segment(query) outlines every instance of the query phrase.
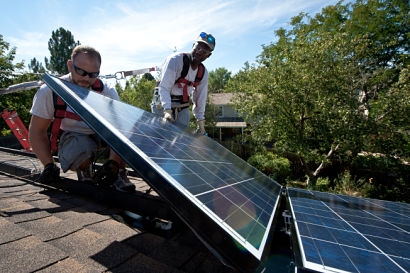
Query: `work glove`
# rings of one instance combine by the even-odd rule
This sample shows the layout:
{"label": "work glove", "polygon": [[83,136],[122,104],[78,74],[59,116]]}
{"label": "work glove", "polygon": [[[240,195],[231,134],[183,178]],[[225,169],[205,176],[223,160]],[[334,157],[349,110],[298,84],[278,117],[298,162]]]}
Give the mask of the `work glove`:
{"label": "work glove", "polygon": [[50,163],[46,165],[39,178],[39,182],[43,183],[48,184],[55,182],[58,182],[60,179],[60,168],[54,163]]}
{"label": "work glove", "polygon": [[119,165],[116,161],[112,160],[108,160],[108,161],[104,163],[100,169],[96,172],[94,176],[94,180],[100,185],[105,186],[109,186],[113,184],[117,179],[119,171]]}
{"label": "work glove", "polygon": [[197,127],[196,134],[206,135],[205,126],[205,120],[197,120]]}
{"label": "work glove", "polygon": [[163,118],[168,121],[173,122],[175,122],[175,119],[173,117],[173,113],[172,109],[165,109],[164,112]]}

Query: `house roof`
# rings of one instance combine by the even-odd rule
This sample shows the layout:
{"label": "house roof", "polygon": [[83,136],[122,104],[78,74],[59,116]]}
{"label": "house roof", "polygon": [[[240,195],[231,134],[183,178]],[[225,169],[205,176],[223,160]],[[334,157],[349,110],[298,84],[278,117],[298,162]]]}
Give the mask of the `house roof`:
{"label": "house roof", "polygon": [[[246,122],[244,122],[243,118],[237,117],[220,117],[216,120],[215,127],[218,128],[246,128],[247,126]],[[210,93],[209,96],[210,103],[218,106],[227,105],[231,104],[231,101],[234,96],[234,93]]]}
{"label": "house roof", "polygon": [[[131,181],[136,185],[140,195],[119,192],[83,184],[77,181],[73,172],[64,173],[61,184],[46,185],[30,180],[41,165],[37,159],[11,154],[0,151],[0,234],[0,272],[150,272],[235,272],[234,270],[223,265],[196,237],[182,222],[167,222],[173,225],[170,230],[158,229],[147,220],[139,221],[135,218],[128,218],[121,204],[130,204],[127,200],[140,202],[148,192],[146,183],[140,177],[131,177]],[[157,202],[161,207],[161,202],[152,190],[147,198],[148,202]]]}
{"label": "house roof", "polygon": [[230,104],[232,99],[234,95],[234,93],[210,93],[209,96],[209,100],[210,104],[217,105],[226,105]]}

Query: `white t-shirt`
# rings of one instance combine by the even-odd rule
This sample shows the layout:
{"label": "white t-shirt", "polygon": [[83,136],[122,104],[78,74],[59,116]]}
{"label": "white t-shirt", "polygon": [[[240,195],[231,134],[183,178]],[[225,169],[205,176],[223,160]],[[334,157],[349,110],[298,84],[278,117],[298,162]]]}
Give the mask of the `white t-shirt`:
{"label": "white t-shirt", "polygon": [[[181,75],[183,67],[183,53],[174,53],[167,58],[164,63],[159,87],[159,92],[163,109],[171,109],[171,99],[170,95],[183,95],[183,88],[179,88],[175,82]],[[193,113],[196,119],[200,120],[204,119],[208,90],[208,71],[204,66],[204,74],[202,79],[195,89],[191,86],[188,87],[188,95],[193,97]],[[185,78],[189,81],[194,82],[196,77],[198,68],[194,71],[190,65],[188,72]]]}
{"label": "white t-shirt", "polygon": [[[45,84],[43,84],[36,93],[34,97],[30,113],[44,119],[54,119],[54,110],[53,93],[51,89]],[[61,129],[65,131],[69,131],[81,133],[86,134],[95,134],[88,126],[85,122],[72,119],[68,118],[63,118],[61,124]],[[104,82],[104,88],[101,94],[105,96],[109,97],[115,100],[119,100],[118,94],[116,90],[113,86],[110,86]],[[65,80],[70,80],[69,74],[60,77]],[[66,111],[73,112],[67,105]]]}

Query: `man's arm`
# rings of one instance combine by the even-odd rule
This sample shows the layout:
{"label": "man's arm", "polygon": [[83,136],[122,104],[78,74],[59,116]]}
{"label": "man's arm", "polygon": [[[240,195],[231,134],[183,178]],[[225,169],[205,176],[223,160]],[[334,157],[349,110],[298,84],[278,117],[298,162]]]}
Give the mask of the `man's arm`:
{"label": "man's arm", "polygon": [[194,115],[197,120],[204,120],[205,118],[205,111],[208,94],[208,72],[206,69],[204,73],[204,76],[201,81],[196,88],[193,94],[193,108],[192,110]]}
{"label": "man's arm", "polygon": [[53,157],[51,153],[50,143],[47,132],[48,127],[50,126],[51,120],[47,119],[41,118],[35,115],[32,115],[29,127],[29,140],[31,144],[33,151],[44,166],[50,163],[54,163]]}
{"label": "man's arm", "polygon": [[171,109],[171,91],[174,86],[176,81],[180,74],[182,69],[182,57],[175,55],[168,57],[164,64],[159,85],[159,92],[162,105],[164,109]]}

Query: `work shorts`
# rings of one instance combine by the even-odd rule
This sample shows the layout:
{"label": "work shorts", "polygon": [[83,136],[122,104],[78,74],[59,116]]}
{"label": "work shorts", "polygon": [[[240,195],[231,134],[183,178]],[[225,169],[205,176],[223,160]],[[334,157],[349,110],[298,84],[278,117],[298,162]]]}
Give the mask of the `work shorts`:
{"label": "work shorts", "polygon": [[98,149],[101,145],[99,140],[96,135],[90,135],[73,132],[63,132],[63,134],[61,135],[58,147],[58,155],[61,168],[64,172],[69,170],[76,171],[82,163],[89,159],[93,160],[97,153]]}

